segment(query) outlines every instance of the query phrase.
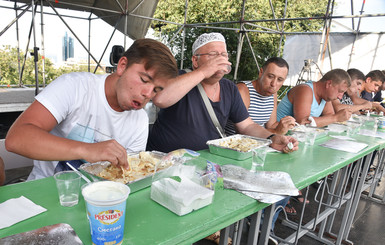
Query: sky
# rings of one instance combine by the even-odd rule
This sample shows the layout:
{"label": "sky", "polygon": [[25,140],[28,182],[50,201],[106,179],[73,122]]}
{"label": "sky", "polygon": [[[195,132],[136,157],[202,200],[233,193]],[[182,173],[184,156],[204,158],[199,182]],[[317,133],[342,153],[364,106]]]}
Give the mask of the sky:
{"label": "sky", "polygon": [[[61,53],[62,39],[66,32],[75,39],[75,57],[79,59],[87,59],[87,53],[74,36],[57,16],[49,15],[44,15],[44,36],[45,56],[56,62],[60,62],[61,58]],[[113,28],[101,20],[93,20],[91,28],[91,51],[97,60],[99,60],[111,35]],[[69,18],[65,18],[69,25],[85,46],[88,46],[88,21],[84,20]],[[385,31],[385,17],[372,17],[368,18],[363,18],[361,24],[361,31]],[[25,51],[31,22],[31,13],[26,13],[19,21],[20,48]],[[385,0],[366,0],[363,14],[368,14],[385,13]],[[11,28],[4,33],[0,38],[0,46],[5,45],[17,46],[16,31],[15,23]],[[15,17],[15,12],[10,9],[0,8],[0,31],[4,29]],[[109,54],[113,45],[123,45],[124,41],[124,36],[118,30],[114,36],[104,55],[103,62],[108,65]],[[337,0],[338,3],[334,15],[351,15],[350,0]],[[35,21],[36,31],[36,46],[41,47],[41,20],[39,14]],[[77,15],[77,16],[88,17],[89,13],[59,9],[58,10],[60,14]],[[359,14],[363,0],[353,0],[354,4],[354,14]],[[341,18],[335,21],[351,27],[351,19],[342,20]],[[13,2],[0,0],[0,6],[6,6],[13,7]],[[346,29],[342,28],[338,25],[333,25],[332,31],[345,31]],[[127,47],[131,46],[132,40],[127,37]],[[34,46],[32,37],[30,48]]]}

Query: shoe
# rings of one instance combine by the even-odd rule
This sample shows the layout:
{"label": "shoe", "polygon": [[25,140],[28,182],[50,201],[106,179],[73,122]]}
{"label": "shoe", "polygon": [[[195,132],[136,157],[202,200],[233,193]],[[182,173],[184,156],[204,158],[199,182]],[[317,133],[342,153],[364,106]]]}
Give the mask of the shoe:
{"label": "shoe", "polygon": [[284,210],[285,213],[289,215],[295,216],[297,213],[296,209],[289,203],[291,202],[288,202],[285,207]]}

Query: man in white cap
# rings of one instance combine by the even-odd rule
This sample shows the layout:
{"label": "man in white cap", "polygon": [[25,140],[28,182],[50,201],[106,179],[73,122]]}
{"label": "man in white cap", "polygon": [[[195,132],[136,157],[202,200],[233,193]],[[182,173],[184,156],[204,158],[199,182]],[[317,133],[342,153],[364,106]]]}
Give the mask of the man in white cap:
{"label": "man in white cap", "polygon": [[201,84],[207,96],[221,127],[224,128],[228,119],[234,122],[235,127],[240,134],[248,135],[263,138],[268,138],[272,140],[271,146],[276,149],[287,153],[298,149],[298,142],[293,138],[279,135],[275,135],[252,121],[245,107],[236,85],[231,81],[223,78],[224,74],[228,72],[228,68],[231,64],[228,60],[228,55],[226,47],[225,38],[219,33],[202,34],[194,43],[192,49],[192,65],[193,70],[191,72],[181,71],[182,75],[178,76],[173,83],[166,87],[154,97],[153,101],[158,107],[162,108],[158,114],[158,117],[151,131],[147,146],[147,150],[156,150],[164,152],[169,152],[176,149],[185,148],[195,150],[207,149],[206,141],[221,138],[219,126],[215,126],[206,107],[197,85]]}

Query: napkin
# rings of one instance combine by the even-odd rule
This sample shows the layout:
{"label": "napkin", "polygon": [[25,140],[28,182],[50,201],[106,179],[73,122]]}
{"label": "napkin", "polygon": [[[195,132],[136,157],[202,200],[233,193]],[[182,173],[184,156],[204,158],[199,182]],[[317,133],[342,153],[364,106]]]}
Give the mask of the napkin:
{"label": "napkin", "polygon": [[368,146],[369,145],[364,143],[353,141],[343,140],[335,138],[330,140],[329,140],[319,145],[321,146],[337,150],[349,152],[353,153],[357,153]]}
{"label": "napkin", "polygon": [[19,196],[21,197],[10,199],[0,204],[0,229],[11,226],[19,222],[32,217],[46,211],[46,209],[38,205],[37,205],[27,198],[23,196]]}
{"label": "napkin", "polygon": [[308,120],[311,121],[310,126],[315,127],[317,127],[317,125],[313,117],[309,116]]}

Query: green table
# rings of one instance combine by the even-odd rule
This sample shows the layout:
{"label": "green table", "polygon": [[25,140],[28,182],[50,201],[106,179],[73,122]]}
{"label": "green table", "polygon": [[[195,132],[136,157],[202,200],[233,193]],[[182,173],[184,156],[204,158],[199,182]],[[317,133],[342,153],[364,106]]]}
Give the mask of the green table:
{"label": "green table", "polygon": [[[123,244],[190,244],[203,238],[265,208],[269,205],[257,201],[232,190],[220,189],[216,191],[213,204],[181,217],[173,213],[150,199],[150,187],[129,195],[127,202],[124,240]],[[0,237],[3,237],[40,228],[44,226],[60,223],[70,224],[84,244],[91,244],[91,239],[88,221],[86,215],[84,199],[80,198],[79,204],[73,207],[61,207],[59,203],[54,179],[50,177],[44,179],[0,187],[0,202],[23,195],[37,204],[46,208],[47,212],[41,214],[7,228],[0,230]],[[289,172],[297,188],[301,189],[379,148],[381,143],[385,146],[385,142],[367,137],[358,137],[362,141],[370,144],[367,148],[356,154],[337,151],[319,146],[319,144],[329,139],[329,136],[316,141],[316,145],[312,147],[306,146],[291,154],[269,153],[266,159],[265,170]],[[198,164],[204,164],[207,159],[219,164],[234,164],[246,167],[251,166],[251,159],[238,161],[211,154],[206,150],[202,150],[199,158],[195,160]]]}
{"label": "green table", "polygon": [[[264,171],[281,171],[289,173],[296,187],[299,189],[306,187],[320,179],[351,163],[376,150],[383,146],[385,148],[385,140],[380,140],[372,137],[356,136],[354,138],[361,142],[368,144],[368,147],[367,147],[358,153],[352,153],[335,150],[320,146],[319,145],[332,138],[328,136],[316,140],[314,146],[308,146],[301,143],[298,151],[289,154],[285,154],[278,152],[271,152],[267,154],[264,167]],[[251,160],[250,158],[243,161],[239,161],[210,154],[208,150],[200,151],[202,157],[222,165],[225,164],[232,164],[241,166],[247,169],[251,169]]]}
{"label": "green table", "polygon": [[[147,245],[152,244],[190,244],[234,223],[235,222],[268,206],[268,204],[260,203],[244,195],[232,190],[217,190],[212,204],[201,209],[180,217],[150,199],[150,187],[129,195],[127,202],[124,239],[123,244],[143,244]],[[86,214],[84,199],[81,197],[78,205],[71,207],[61,207],[58,199],[56,187],[53,177],[44,178],[44,179],[0,187],[0,202],[23,195],[33,201],[33,202],[46,208],[46,212],[26,220],[7,228],[0,230],[0,237],[3,237],[40,228],[44,226],[60,223],[66,223],[71,225],[84,244],[91,244],[91,239],[89,226]]]}
{"label": "green table", "polygon": [[[359,160],[370,154],[374,151],[384,146],[385,140],[357,135],[353,137],[358,141],[368,144],[366,148],[357,153],[352,153],[340,151],[320,146],[323,142],[330,140],[330,136],[324,137],[316,140],[314,146],[307,146],[300,142],[300,149],[290,154],[285,154],[277,152],[268,153],[265,162],[264,171],[281,171],[289,173],[295,185],[298,189],[302,189],[317,181],[326,177],[345,167],[354,161]],[[200,152],[201,156],[219,164],[232,164],[241,166],[247,169],[251,169],[251,159],[240,161],[230,159],[211,154],[207,150]],[[261,237],[258,244],[264,244],[267,240],[269,233],[272,218],[275,206],[271,204],[266,211],[264,220],[269,220],[268,225],[262,228]],[[258,231],[250,231],[248,244],[256,244],[256,239],[258,239]],[[347,213],[355,214],[349,210]],[[253,227],[259,227],[257,224]]]}

